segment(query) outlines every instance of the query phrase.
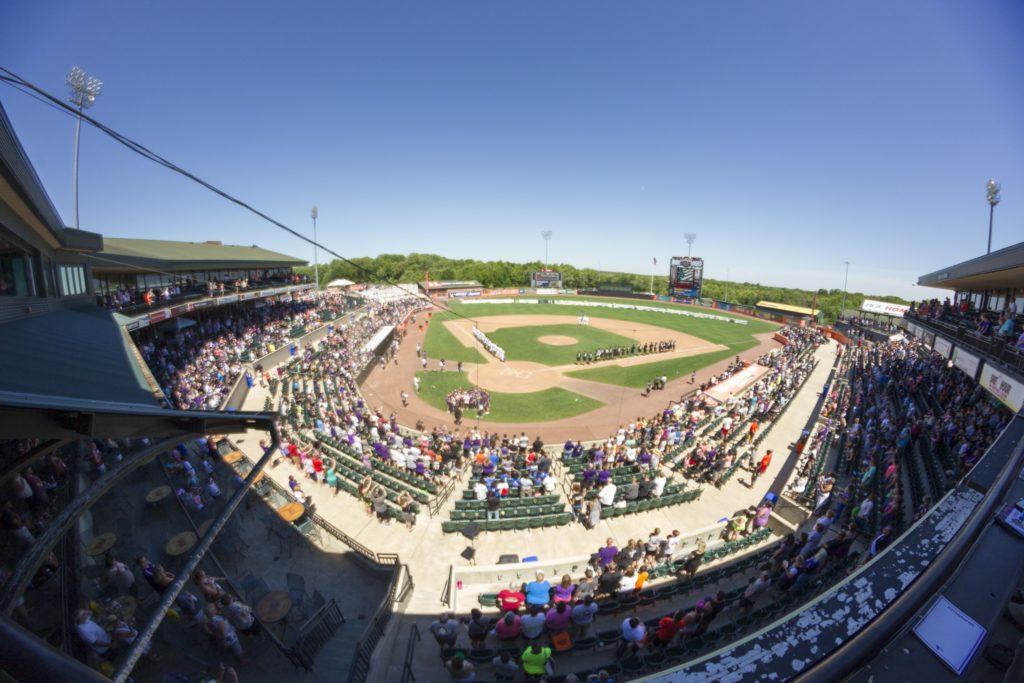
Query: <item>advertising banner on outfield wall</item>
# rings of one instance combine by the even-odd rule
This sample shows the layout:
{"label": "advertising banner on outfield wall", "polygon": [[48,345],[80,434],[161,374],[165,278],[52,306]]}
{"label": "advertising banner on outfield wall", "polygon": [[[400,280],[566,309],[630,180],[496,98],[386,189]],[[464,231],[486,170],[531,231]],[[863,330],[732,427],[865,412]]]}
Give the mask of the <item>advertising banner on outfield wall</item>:
{"label": "advertising banner on outfield wall", "polygon": [[903,317],[905,313],[909,310],[909,306],[905,305],[884,302],[871,300],[863,300],[861,310],[865,312],[875,313],[898,317]]}
{"label": "advertising banner on outfield wall", "polygon": [[1024,384],[1004,373],[986,361],[979,382],[996,398],[1016,413],[1024,406]]}
{"label": "advertising banner on outfield wall", "polygon": [[940,354],[944,358],[948,359],[952,349],[952,343],[948,340],[942,337],[938,337],[936,336],[932,347],[934,351]]}
{"label": "advertising banner on outfield wall", "polygon": [[977,372],[980,361],[980,357],[966,351],[961,346],[954,349],[953,361],[954,365],[960,369],[973,379],[977,376]]}

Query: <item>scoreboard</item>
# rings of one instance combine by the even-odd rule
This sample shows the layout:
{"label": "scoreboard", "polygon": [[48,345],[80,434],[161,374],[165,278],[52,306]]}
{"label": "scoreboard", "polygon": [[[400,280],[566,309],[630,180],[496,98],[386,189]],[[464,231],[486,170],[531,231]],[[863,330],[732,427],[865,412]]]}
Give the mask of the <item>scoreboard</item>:
{"label": "scoreboard", "polygon": [[670,263],[669,292],[672,297],[701,298],[703,271],[703,259],[698,257],[672,257]]}
{"label": "scoreboard", "polygon": [[560,272],[548,270],[532,271],[530,286],[534,288],[547,288],[560,289],[564,286]]}

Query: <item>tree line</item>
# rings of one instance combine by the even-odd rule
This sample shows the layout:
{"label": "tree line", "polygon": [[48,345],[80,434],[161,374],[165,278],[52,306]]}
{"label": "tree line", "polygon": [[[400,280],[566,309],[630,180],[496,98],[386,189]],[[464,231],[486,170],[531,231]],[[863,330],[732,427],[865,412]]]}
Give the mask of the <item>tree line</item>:
{"label": "tree line", "polygon": [[[412,253],[407,255],[397,254],[382,254],[376,257],[358,257],[346,262],[337,259],[319,267],[321,285],[336,279],[343,278],[359,283],[421,283],[428,272],[431,280],[474,280],[489,288],[529,287],[531,272],[544,269],[540,261],[520,263],[501,261],[482,261],[470,259],[450,259],[439,255]],[[795,288],[769,286],[756,283],[704,279],[703,298],[739,304],[752,305],[762,300],[811,308],[817,293],[816,308],[824,313],[826,320],[832,320],[838,315],[844,292],[838,289],[821,289],[814,291]],[[548,267],[562,274],[564,286],[571,289],[595,289],[602,285],[625,285],[635,292],[649,292],[651,285],[650,275],[603,271],[587,268],[577,268],[569,264],[557,263]],[[848,292],[846,296],[846,310],[857,310],[865,298],[904,304],[909,303],[900,297],[885,295],[866,295],[859,292]],[[654,277],[654,293],[660,295],[668,294],[668,276],[662,272]],[[295,269],[301,273],[313,277],[313,267]]]}

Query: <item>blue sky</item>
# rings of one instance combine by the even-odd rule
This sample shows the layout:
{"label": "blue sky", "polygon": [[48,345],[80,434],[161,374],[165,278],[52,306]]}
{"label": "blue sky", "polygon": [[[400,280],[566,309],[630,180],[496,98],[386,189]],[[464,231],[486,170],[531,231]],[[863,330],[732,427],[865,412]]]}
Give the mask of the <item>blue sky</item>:
{"label": "blue sky", "polygon": [[[919,298],[916,276],[985,252],[988,222],[984,183],[992,175],[1002,183],[1004,200],[996,210],[993,249],[1024,238],[1024,4],[1004,1],[729,2],[244,2],[116,2],[10,2],[0,5],[0,64],[53,93],[64,95],[63,75],[76,63],[106,83],[92,115],[291,226],[310,231],[309,208],[319,205],[319,239],[347,257],[413,251],[489,259],[544,259],[540,230],[553,230],[549,259],[587,267],[648,273],[655,255],[662,275],[671,256],[687,253],[683,233],[698,233],[693,253],[706,259],[706,276],[790,286],[842,288],[845,260],[850,260],[850,290]],[[94,130],[83,129],[79,210],[82,227],[113,236],[252,243],[304,257],[308,246],[195,185],[136,156]],[[0,83],[0,98],[61,215],[70,223],[73,121]]]}

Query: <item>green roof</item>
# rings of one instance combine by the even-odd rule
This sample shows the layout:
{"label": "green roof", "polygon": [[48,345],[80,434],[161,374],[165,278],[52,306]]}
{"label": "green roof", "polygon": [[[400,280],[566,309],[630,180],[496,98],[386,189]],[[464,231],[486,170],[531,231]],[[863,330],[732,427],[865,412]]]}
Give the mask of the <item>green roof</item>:
{"label": "green roof", "polygon": [[21,319],[0,326],[0,354],[5,366],[17,371],[0,373],[0,392],[23,393],[85,399],[154,405],[156,401],[146,381],[145,375],[135,358],[130,340],[109,311],[92,306],[79,309],[68,309]]}
{"label": "green roof", "polygon": [[307,261],[264,249],[255,245],[249,246],[226,245],[215,243],[103,237],[104,247],[93,263],[93,268],[99,270],[120,270],[138,267],[167,269],[206,268],[290,267],[307,265]]}

